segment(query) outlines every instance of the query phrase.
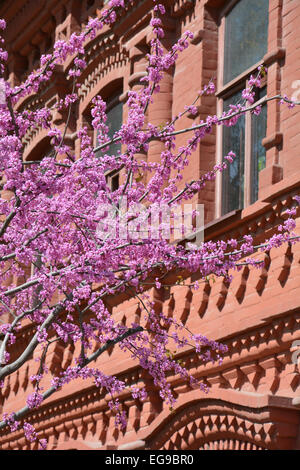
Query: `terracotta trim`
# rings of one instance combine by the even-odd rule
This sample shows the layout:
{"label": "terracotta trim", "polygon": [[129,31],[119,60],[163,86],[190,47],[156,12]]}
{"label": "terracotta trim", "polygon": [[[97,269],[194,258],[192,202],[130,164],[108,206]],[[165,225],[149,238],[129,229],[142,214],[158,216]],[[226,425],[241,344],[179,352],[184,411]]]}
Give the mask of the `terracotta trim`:
{"label": "terracotta trim", "polygon": [[128,84],[131,88],[134,85],[139,83],[141,78],[142,78],[148,75],[146,71],[144,72],[137,72],[131,75],[128,80]]}
{"label": "terracotta trim", "polygon": [[283,135],[281,132],[277,132],[273,134],[264,138],[262,141],[262,145],[264,146],[266,150],[268,150],[273,147],[281,145],[283,141]]}
{"label": "terracotta trim", "polygon": [[195,33],[193,39],[192,38],[191,42],[193,45],[197,45],[199,43],[204,39],[205,35],[205,30],[203,29],[201,29],[196,32],[198,33]]}
{"label": "terracotta trim", "polygon": [[286,53],[286,49],[284,48],[278,47],[278,48],[274,50],[269,52],[263,57],[263,61],[266,66],[268,66],[285,58]]}
{"label": "terracotta trim", "polygon": [[122,103],[126,103],[127,102],[129,90],[126,90],[126,91],[122,93],[119,97],[119,99]]}
{"label": "terracotta trim", "polygon": [[118,446],[118,450],[141,450],[145,448],[146,444],[147,443],[143,440],[138,440],[134,441],[131,441],[129,442]]}
{"label": "terracotta trim", "polygon": [[190,112],[189,111],[186,115],[186,117],[189,119],[193,120],[197,118],[201,112],[201,105],[197,105],[199,106],[196,106],[197,110],[197,112],[198,113],[194,114]]}
{"label": "terracotta trim", "polygon": [[[199,390],[194,390],[185,394],[178,399],[174,415],[172,416],[168,409],[164,409],[160,414],[146,429],[140,430],[139,434],[140,440],[148,442],[158,437],[161,431],[166,429],[169,425],[172,430],[171,423],[175,420],[184,409],[193,407],[193,405],[198,405],[199,409],[197,416],[205,415],[211,411],[211,407],[222,405],[224,408],[233,406],[237,413],[235,416],[240,416],[247,419],[247,411],[251,408],[271,414],[271,408],[286,408],[298,414],[298,408],[292,404],[292,398],[288,397],[274,396],[267,394],[240,392],[236,390],[222,390],[222,398],[220,401],[220,394],[218,389],[211,390],[208,397],[199,398]],[[125,448],[130,436],[125,436],[122,444],[118,446],[118,449]],[[207,406],[201,409],[201,403],[206,403],[210,406],[207,411]],[[185,416],[184,422],[189,422],[189,417]]]}
{"label": "terracotta trim", "polygon": [[261,200],[263,201],[261,202],[265,202],[269,203],[274,201],[274,199],[278,198],[285,194],[288,196],[290,193],[298,188],[300,189],[300,174],[299,172],[288,178],[286,178],[280,181],[275,185],[271,187],[272,193]]}
{"label": "terracotta trim", "polygon": [[223,9],[221,11],[220,16],[226,16],[230,11],[238,2],[240,0],[229,0],[226,5],[224,5]]}
{"label": "terracotta trim", "polygon": [[184,1],[180,2],[177,1],[172,10],[172,16],[177,17],[178,17],[182,16],[185,12],[186,10],[191,9],[194,7],[194,0],[182,0]]}

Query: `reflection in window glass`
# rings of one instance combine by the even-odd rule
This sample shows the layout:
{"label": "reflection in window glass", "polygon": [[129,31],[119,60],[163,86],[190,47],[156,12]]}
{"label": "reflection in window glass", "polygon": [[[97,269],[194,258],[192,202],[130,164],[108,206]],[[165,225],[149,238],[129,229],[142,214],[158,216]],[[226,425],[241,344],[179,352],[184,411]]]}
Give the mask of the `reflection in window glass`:
{"label": "reflection in window glass", "polygon": [[[122,125],[122,104],[123,103],[119,102],[113,106],[107,113],[107,124],[109,128],[109,130],[108,135],[111,140],[116,132],[119,131]],[[108,152],[105,152],[111,155],[117,154],[117,151],[121,149],[121,144],[118,142],[111,145]]]}
{"label": "reflection in window glass", "polygon": [[[234,126],[223,128],[223,156],[227,155],[231,149],[236,155],[236,157],[232,163],[228,165],[227,169],[222,173],[222,215],[234,210],[241,208],[243,208],[244,194],[244,159],[245,137],[245,117],[243,114]],[[224,111],[228,111],[230,104],[236,104],[240,102],[241,98],[241,91],[240,91],[224,101]]]}
{"label": "reflection in window glass", "polygon": [[[122,102],[118,101],[118,96],[111,99],[108,103],[107,110],[108,108],[107,115],[107,119],[106,124],[109,128],[108,135],[109,139],[112,139],[115,133],[115,132],[119,131],[122,125],[123,113],[122,114],[123,108]],[[103,153],[109,155],[116,155],[119,149],[121,151],[121,146],[120,141],[109,146],[109,149]],[[103,155],[102,151],[98,151],[95,155],[99,156]]]}
{"label": "reflection in window glass", "polygon": [[256,63],[261,60],[267,51],[268,25],[268,14],[269,0],[240,0],[227,15],[225,21],[225,41],[224,48],[225,52],[224,61],[224,85]]}
{"label": "reflection in window glass", "polygon": [[[266,136],[267,120],[267,105],[265,104],[262,108],[261,113],[257,116],[253,114],[251,118],[252,120],[251,133],[251,160],[252,164],[251,179],[251,203],[255,202],[258,197],[258,179],[259,173],[266,165],[266,153],[265,149],[262,144],[262,139]],[[266,95],[266,87],[258,91],[257,101]]]}

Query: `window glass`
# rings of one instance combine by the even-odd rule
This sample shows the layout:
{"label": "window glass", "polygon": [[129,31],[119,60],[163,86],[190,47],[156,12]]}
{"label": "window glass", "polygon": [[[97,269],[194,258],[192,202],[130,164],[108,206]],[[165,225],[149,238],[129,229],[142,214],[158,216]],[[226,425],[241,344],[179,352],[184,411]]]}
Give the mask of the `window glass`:
{"label": "window glass", "polygon": [[[107,119],[106,124],[109,128],[108,135],[109,139],[112,139],[116,131],[120,130],[122,125],[123,115],[123,104],[118,100],[120,93],[116,94],[107,102]],[[116,155],[119,149],[121,151],[121,142],[117,142],[111,145],[110,145],[108,150],[104,152],[105,154],[112,155]],[[95,153],[97,154],[95,155],[100,156],[104,154],[101,150]],[[99,145],[97,141],[96,146]]]}
{"label": "window glass", "polygon": [[[244,166],[245,132],[245,115],[242,115],[234,126],[228,127],[223,126],[223,157],[227,155],[231,150],[237,155],[232,164],[228,164],[227,169],[222,174],[222,215],[239,208],[243,208],[244,192]],[[241,90],[229,98],[224,100],[224,111],[229,111],[229,104],[238,104],[241,100]]]}
{"label": "window glass", "polygon": [[224,85],[256,63],[266,54],[267,50],[268,26],[268,12],[269,0],[240,0],[232,9],[225,18],[224,71]]}
{"label": "window glass", "polygon": [[[258,177],[261,170],[265,168],[266,164],[266,151],[262,144],[262,141],[266,134],[267,122],[267,108],[266,103],[262,108],[261,113],[257,116],[253,114],[251,118],[252,119],[251,134],[251,160],[252,164],[251,181],[251,203],[255,202],[258,197]],[[256,100],[260,99],[266,95],[266,86],[264,88],[258,91]]]}
{"label": "window glass", "polygon": [[[119,131],[122,125],[122,103],[118,101],[107,113],[107,122],[106,122],[109,129],[108,135],[111,140],[116,132]],[[121,149],[121,144],[118,142],[111,145],[108,152],[105,152],[111,155],[117,154],[117,151]]]}

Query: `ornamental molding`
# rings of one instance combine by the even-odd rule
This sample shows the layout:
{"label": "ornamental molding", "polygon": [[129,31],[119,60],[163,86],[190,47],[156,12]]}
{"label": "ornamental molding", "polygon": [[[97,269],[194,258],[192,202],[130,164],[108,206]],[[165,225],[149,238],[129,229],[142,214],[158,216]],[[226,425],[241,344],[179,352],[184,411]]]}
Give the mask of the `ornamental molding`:
{"label": "ornamental molding", "polygon": [[237,240],[241,240],[243,236],[251,234],[258,242],[270,237],[276,230],[278,225],[283,223],[286,218],[286,210],[295,207],[297,211],[297,217],[300,217],[300,209],[293,198],[298,194],[300,186],[299,179],[299,174],[295,180],[291,182],[290,186],[288,180],[284,180],[284,189],[278,194],[272,194],[266,199],[261,199],[242,211],[235,211],[228,217],[215,220],[207,224],[204,228],[205,237],[211,240],[236,238]]}
{"label": "ornamental molding", "polygon": [[[299,408],[292,403],[292,397],[269,396],[269,393],[280,393],[280,383],[282,379],[290,388],[292,396],[299,389],[300,375],[296,365],[291,364],[290,347],[293,340],[300,337],[300,311],[275,319],[271,319],[268,325],[245,332],[225,341],[229,349],[222,365],[201,365],[194,353],[188,352],[181,359],[190,372],[210,385],[212,390],[199,401],[199,392],[188,387],[177,377],[170,377],[171,386],[178,398],[173,425],[164,422],[170,417],[170,412],[165,408],[160,412],[160,401],[157,391],[152,388],[149,401],[143,403],[133,400],[128,392],[124,392],[119,398],[123,408],[128,414],[129,422],[125,433],[114,430],[114,418],[108,408],[107,403],[110,398],[93,385],[74,393],[68,391],[69,396],[63,396],[60,391],[55,400],[30,413],[26,420],[35,426],[41,436],[48,437],[55,436],[51,445],[53,449],[71,439],[78,439],[82,442],[86,440],[97,443],[102,447],[108,445],[126,444],[129,438],[146,440],[148,448],[166,448],[175,450],[189,430],[193,440],[200,447],[204,444],[203,423],[207,424],[205,415],[201,415],[205,403],[213,403],[208,415],[215,415],[214,420],[209,424],[210,440],[219,440],[223,419],[242,419],[245,424],[226,428],[227,438],[230,431],[230,439],[240,440],[247,435],[246,441],[259,446],[268,433],[263,425],[258,432],[254,425],[253,412],[260,416],[271,407],[283,407],[288,420],[291,412],[299,416]],[[0,396],[0,407],[4,401],[20,394],[24,395],[29,384],[29,376],[35,372],[36,366],[33,361],[27,366],[24,376],[24,368],[6,380]],[[4,428],[0,433],[0,445],[3,449],[9,446],[23,448],[25,444],[21,442],[21,432],[10,433]],[[143,371],[136,367],[116,375],[118,379],[124,380],[127,386],[135,385],[144,380],[145,376]],[[74,350],[64,351],[54,350],[49,368],[58,367],[64,357],[65,368],[71,361]],[[166,428],[159,436],[166,436],[166,432],[173,431],[163,442],[162,437],[152,437],[152,428],[158,431],[163,424]],[[197,409],[197,416],[192,420],[195,398],[202,404]],[[187,408],[187,403],[190,408],[186,423],[182,424],[183,416]],[[219,408],[220,398],[225,399],[230,403],[228,411],[223,402]],[[190,423],[198,420],[195,429]],[[269,383],[263,379],[267,372]],[[147,427],[147,437],[144,431]],[[262,437],[259,441],[258,434]]]}
{"label": "ornamental molding", "polygon": [[237,407],[232,403],[227,403],[222,400],[217,401],[211,400],[203,400],[190,405],[182,410],[169,420],[157,434],[146,442],[146,448],[151,449],[172,450],[198,449],[204,446],[204,444],[212,441],[223,440],[236,441],[248,443],[263,449],[275,447],[275,443],[278,432],[275,424],[268,420],[267,422],[261,422],[261,415],[266,414],[267,408],[262,408],[256,420],[252,419],[247,419],[243,414],[243,410],[247,411],[247,407]]}
{"label": "ornamental molding", "polygon": [[194,8],[196,1],[197,0],[175,0],[173,5],[172,8],[172,14],[174,17],[178,17],[182,16],[189,10],[195,9]]}
{"label": "ornamental molding", "polygon": [[95,89],[98,91],[102,88],[101,81],[112,72],[114,72],[118,69],[124,68],[129,63],[129,54],[120,44],[115,38],[113,34],[112,35],[105,37],[100,41],[91,43],[86,49],[87,67],[80,78],[82,83],[79,90],[80,104],[80,108],[85,100]]}

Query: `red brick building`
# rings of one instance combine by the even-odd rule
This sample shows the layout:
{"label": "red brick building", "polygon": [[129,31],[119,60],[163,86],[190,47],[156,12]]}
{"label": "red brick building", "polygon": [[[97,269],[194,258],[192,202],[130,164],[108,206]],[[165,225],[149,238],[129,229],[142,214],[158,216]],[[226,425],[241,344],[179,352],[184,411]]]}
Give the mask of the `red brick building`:
{"label": "red brick building", "polygon": [[[149,400],[141,404],[125,394],[119,398],[128,415],[128,425],[124,432],[115,430],[113,417],[108,410],[106,396],[86,381],[64,387],[26,419],[35,426],[41,437],[47,437],[51,449],[300,449],[300,377],[297,364],[292,361],[292,345],[300,336],[300,245],[272,250],[266,257],[264,269],[244,269],[235,275],[231,286],[221,280],[203,283],[197,293],[184,286],[174,286],[168,291],[153,290],[152,294],[158,308],[175,315],[196,331],[227,344],[229,348],[222,365],[200,365],[192,350],[186,349],[181,358],[192,373],[209,384],[212,390],[206,395],[189,388],[177,377],[169,377],[178,402],[173,414],[162,402],[156,390],[140,368],[114,349],[101,358],[103,372],[117,375],[131,385],[144,380],[149,393]],[[300,99],[300,2],[296,0],[170,0],[165,22],[166,35],[163,43],[167,49],[187,29],[194,33],[192,44],[180,56],[175,68],[163,78],[160,97],[148,110],[148,120],[156,125],[165,122],[193,100],[198,90],[216,76],[217,92],[215,97],[201,97],[197,117],[185,116],[180,127],[186,127],[237,102],[250,74],[263,62],[268,68],[268,74],[257,96],[284,94]],[[184,176],[186,180],[199,176],[211,168],[227,150],[234,149],[239,156],[231,170],[199,194],[197,201],[205,205],[206,239],[235,238],[251,233],[259,244],[285,217],[285,210],[294,206],[293,196],[300,193],[300,155],[299,108],[289,109],[275,100],[265,105],[260,116],[246,115],[235,128],[216,129],[203,140]],[[86,46],[88,66],[81,77],[80,102],[70,120],[67,137],[76,150],[78,146],[75,131],[82,125],[90,126],[90,100],[99,93],[108,101],[110,121],[116,124],[126,117],[126,92],[140,86],[139,79],[144,76],[147,65],[145,55],[149,49],[152,0],[135,0],[112,28],[103,30]],[[103,5],[103,0],[20,0],[12,2],[3,0],[0,4],[0,16],[7,20],[6,43],[9,54],[8,75],[11,82],[17,84],[37,65],[39,56],[49,50],[56,39],[65,38],[85,24],[89,17],[99,14]],[[0,394],[0,411],[12,412],[24,405],[25,397],[31,390],[29,376],[36,372],[37,364],[33,361],[7,380]],[[70,63],[56,70],[53,78],[40,94],[27,97],[18,107],[33,109],[42,104],[50,105],[69,90],[65,75]],[[120,296],[109,300],[114,314],[127,324],[141,316],[139,302]],[[45,131],[38,129],[26,137],[25,159],[38,159],[48,151],[49,142]],[[54,345],[47,365],[54,374],[71,363],[75,350]],[[0,449],[33,449],[19,431],[12,433],[2,429],[0,436]],[[152,142],[147,158],[154,161],[160,157],[161,144]],[[33,331],[29,325],[21,331],[24,344]],[[65,116],[58,113],[53,116],[54,123],[63,125]],[[119,175],[110,174],[111,184],[117,186]],[[178,138],[178,146],[188,138],[184,135]]]}

